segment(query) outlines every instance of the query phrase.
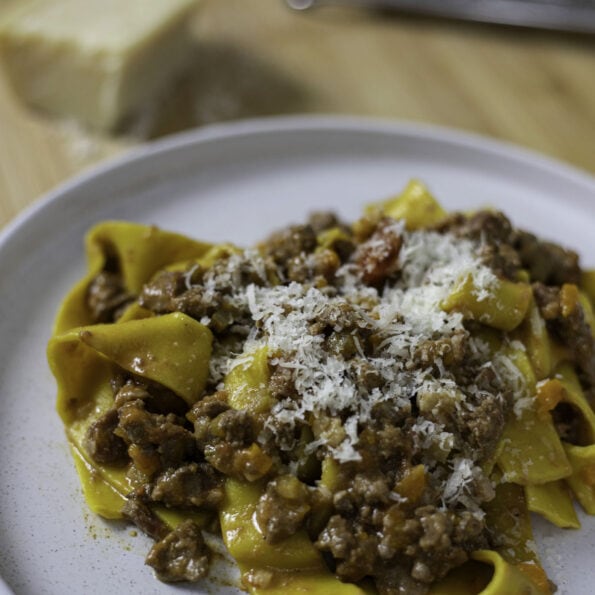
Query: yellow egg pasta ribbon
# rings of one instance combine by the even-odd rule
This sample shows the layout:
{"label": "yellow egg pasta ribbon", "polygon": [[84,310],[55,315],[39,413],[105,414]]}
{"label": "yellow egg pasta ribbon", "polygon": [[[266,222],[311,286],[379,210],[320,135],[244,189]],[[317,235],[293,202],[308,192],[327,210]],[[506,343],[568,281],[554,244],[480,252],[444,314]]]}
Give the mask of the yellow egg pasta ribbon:
{"label": "yellow egg pasta ribbon", "polygon": [[93,227],[85,237],[85,248],[87,263],[87,274],[69,293],[62,303],[55,320],[53,334],[58,334],[75,327],[88,325],[93,322],[86,303],[86,298],[89,285],[96,275],[103,271],[109,261],[115,262],[122,277],[123,287],[133,295],[138,294],[144,284],[158,271],[171,264],[204,256],[213,246],[203,242],[196,241],[179,234],[162,230],[156,227],[121,221],[106,221]]}
{"label": "yellow egg pasta ribbon", "polygon": [[119,518],[124,498],[133,488],[123,468],[96,464],[86,455],[84,445],[85,436],[90,426],[113,406],[113,395],[109,381],[117,370],[126,370],[166,386],[189,404],[193,403],[203,390],[207,379],[212,337],[208,328],[182,313],[175,313],[162,316],[111,324],[94,325],[72,329],[51,339],[48,346],[48,361],[58,383],[57,410],[64,422],[86,498],[92,510],[108,518]]}

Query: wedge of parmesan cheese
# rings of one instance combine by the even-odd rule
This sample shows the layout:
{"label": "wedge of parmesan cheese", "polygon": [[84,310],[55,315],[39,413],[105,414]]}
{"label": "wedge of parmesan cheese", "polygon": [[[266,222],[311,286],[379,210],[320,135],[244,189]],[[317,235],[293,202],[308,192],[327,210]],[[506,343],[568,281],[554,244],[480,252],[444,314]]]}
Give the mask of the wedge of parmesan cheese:
{"label": "wedge of parmesan cheese", "polygon": [[191,39],[187,26],[189,13],[196,6],[194,0],[22,0],[11,5],[0,23],[0,56],[16,91],[30,105],[55,115],[75,118],[95,129],[112,129],[156,94],[188,62]]}

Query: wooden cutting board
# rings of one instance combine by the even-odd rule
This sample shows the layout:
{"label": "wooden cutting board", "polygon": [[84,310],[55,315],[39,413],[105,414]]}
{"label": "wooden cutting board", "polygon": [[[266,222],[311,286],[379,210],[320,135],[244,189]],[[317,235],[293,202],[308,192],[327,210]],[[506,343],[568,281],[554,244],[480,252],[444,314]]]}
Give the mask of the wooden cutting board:
{"label": "wooden cutting board", "polygon": [[331,113],[373,116],[449,126],[502,139],[545,153],[595,174],[595,37],[410,17],[343,8],[327,8],[304,13],[291,12],[281,0],[202,0],[194,25],[196,41],[192,70],[157,104],[153,105],[124,133],[104,137],[85,131],[72,122],[52,120],[21,105],[0,67],[0,227],[54,186],[83,169],[155,137],[211,122],[266,115],[297,113]]}

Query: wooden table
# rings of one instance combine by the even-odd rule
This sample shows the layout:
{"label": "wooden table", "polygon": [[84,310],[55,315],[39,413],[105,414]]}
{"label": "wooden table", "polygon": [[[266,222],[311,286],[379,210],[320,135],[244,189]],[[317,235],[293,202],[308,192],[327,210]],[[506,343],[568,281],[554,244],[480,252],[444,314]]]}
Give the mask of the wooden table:
{"label": "wooden table", "polygon": [[263,115],[312,112],[367,115],[437,124],[476,132],[520,144],[595,173],[595,37],[400,16],[342,8],[327,8],[304,13],[291,12],[281,0],[203,0],[194,22],[197,45],[191,73],[126,133],[106,137],[86,131],[72,123],[50,120],[25,108],[15,97],[0,70],[0,226],[61,181],[107,157],[126,151],[150,138],[211,122]]}

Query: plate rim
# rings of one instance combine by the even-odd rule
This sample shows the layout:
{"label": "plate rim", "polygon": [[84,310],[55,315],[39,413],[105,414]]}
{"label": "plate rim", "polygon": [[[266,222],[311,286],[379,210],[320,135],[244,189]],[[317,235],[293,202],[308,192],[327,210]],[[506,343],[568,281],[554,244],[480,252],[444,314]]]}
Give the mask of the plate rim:
{"label": "plate rim", "polygon": [[99,162],[66,179],[53,188],[34,199],[32,203],[17,213],[0,231],[0,253],[13,236],[32,219],[52,204],[64,200],[73,191],[107,174],[123,169],[153,156],[221,139],[254,135],[299,131],[327,131],[385,134],[392,136],[408,136],[427,141],[436,141],[468,149],[474,148],[501,158],[523,163],[568,178],[595,194],[595,174],[535,150],[518,145],[512,142],[457,128],[412,121],[370,116],[319,114],[299,114],[287,116],[270,116],[215,123],[170,135],[145,143]]}

